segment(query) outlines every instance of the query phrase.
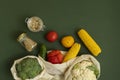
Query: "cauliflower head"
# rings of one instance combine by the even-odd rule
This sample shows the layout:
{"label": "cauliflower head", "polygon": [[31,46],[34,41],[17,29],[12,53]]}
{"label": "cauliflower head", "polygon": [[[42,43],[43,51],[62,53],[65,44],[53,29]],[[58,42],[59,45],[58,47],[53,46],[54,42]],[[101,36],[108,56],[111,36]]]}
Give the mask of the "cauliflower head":
{"label": "cauliflower head", "polygon": [[82,62],[75,64],[72,70],[72,76],[73,76],[72,80],[97,80],[97,75],[98,77],[99,71],[98,72],[97,68],[92,62],[88,61],[82,61]]}

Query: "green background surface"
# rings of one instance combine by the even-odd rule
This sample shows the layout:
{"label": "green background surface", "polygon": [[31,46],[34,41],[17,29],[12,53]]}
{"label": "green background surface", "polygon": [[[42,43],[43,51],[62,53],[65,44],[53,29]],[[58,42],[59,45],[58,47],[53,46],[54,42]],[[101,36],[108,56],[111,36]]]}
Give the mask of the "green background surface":
{"label": "green background surface", "polygon": [[[79,55],[86,53],[91,54],[80,40],[77,35],[76,32],[81,28],[83,28],[87,30],[102,48],[102,53],[98,56],[96,57],[99,62],[100,62],[101,66],[101,75],[99,79],[100,80],[120,80],[120,54],[119,52],[120,46],[120,2],[119,0],[0,0],[0,80],[13,80],[13,78],[11,74],[10,69],[14,61],[15,60],[29,54],[17,41],[16,39],[20,33],[25,32],[27,33],[29,37],[30,37],[38,43],[38,44],[43,43],[47,45],[48,49],[56,49],[67,50],[61,46],[60,41],[61,37],[65,35],[70,35],[74,36],[76,42],[80,42],[82,46]],[[40,17],[43,20],[46,27],[45,31],[36,33],[30,32],[27,27],[25,21],[26,17],[36,16]],[[50,43],[46,41],[44,36],[49,30],[53,30],[57,31],[59,35],[59,39],[55,42],[54,43]]]}

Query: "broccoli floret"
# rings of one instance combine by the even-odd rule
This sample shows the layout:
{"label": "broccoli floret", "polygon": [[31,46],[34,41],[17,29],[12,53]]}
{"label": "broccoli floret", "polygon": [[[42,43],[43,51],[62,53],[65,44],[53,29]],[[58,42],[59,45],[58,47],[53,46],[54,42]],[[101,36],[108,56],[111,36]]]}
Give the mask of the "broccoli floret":
{"label": "broccoli floret", "polygon": [[39,74],[40,74],[40,73],[42,70],[42,68],[39,64],[36,58],[27,58],[23,59],[20,63],[16,64],[16,68],[18,77],[19,77],[23,80],[33,78]]}

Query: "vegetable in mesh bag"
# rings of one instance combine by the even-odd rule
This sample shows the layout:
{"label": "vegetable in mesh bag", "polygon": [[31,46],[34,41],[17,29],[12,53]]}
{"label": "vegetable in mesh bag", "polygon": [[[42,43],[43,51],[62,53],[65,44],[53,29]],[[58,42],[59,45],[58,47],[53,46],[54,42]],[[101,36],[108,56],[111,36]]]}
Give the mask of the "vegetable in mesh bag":
{"label": "vegetable in mesh bag", "polygon": [[76,58],[73,63],[68,69],[65,73],[65,74],[64,77],[65,75],[64,80],[97,80],[99,78],[100,74],[100,65],[98,61],[92,56],[87,54],[83,55],[82,55]]}
{"label": "vegetable in mesh bag", "polygon": [[51,80],[53,76],[48,74],[46,71],[45,66],[42,61],[40,61],[38,57],[34,56],[26,56],[24,57],[14,61],[14,63],[11,68],[11,72],[15,80]]}
{"label": "vegetable in mesh bag", "polygon": [[[53,64],[49,62],[44,60],[43,58],[39,56],[39,59],[45,64],[46,70],[50,75],[55,76],[51,79],[54,80],[64,80],[64,74],[67,69],[72,63],[75,59],[75,58],[72,59],[60,64]],[[61,51],[61,52],[64,56],[66,53],[66,51]],[[50,52],[49,50],[48,53]]]}

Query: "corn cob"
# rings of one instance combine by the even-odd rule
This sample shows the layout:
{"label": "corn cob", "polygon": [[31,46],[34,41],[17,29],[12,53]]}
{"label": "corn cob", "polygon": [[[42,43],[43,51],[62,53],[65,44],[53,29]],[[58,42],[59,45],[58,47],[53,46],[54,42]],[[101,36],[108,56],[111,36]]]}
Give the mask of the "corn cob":
{"label": "corn cob", "polygon": [[63,60],[63,62],[65,62],[71,59],[76,57],[79,52],[81,45],[78,43],[74,43],[70,49],[68,51],[65,56]]}
{"label": "corn cob", "polygon": [[86,46],[89,50],[94,56],[98,56],[101,52],[101,48],[99,46],[87,32],[88,31],[86,31],[83,29],[82,29],[78,31],[78,35]]}

